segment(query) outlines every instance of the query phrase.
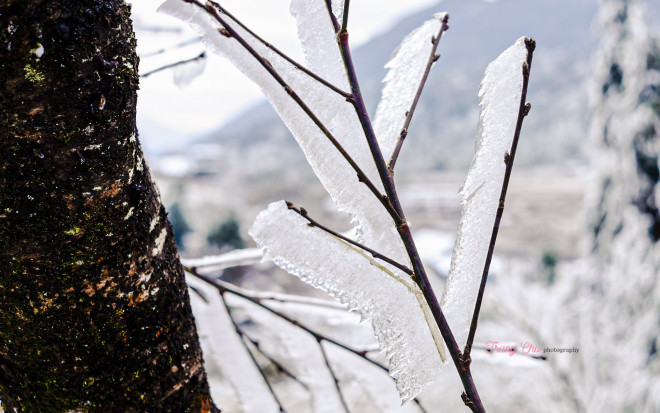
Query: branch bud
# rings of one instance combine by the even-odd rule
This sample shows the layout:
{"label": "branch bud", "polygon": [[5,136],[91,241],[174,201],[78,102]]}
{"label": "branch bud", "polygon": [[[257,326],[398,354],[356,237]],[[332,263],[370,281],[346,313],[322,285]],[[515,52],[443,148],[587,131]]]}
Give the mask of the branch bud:
{"label": "branch bud", "polygon": [[536,41],[533,39],[525,37],[525,44],[528,51],[528,52],[532,52],[535,50],[536,46]]}

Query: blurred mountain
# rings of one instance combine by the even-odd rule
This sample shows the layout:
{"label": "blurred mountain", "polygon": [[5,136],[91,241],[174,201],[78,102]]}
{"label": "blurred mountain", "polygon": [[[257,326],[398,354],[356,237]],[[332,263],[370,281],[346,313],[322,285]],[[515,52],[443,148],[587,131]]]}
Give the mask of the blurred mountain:
{"label": "blurred mountain", "polygon": [[[502,0],[495,2],[476,0],[447,0],[402,20],[388,31],[375,38],[355,51],[354,60],[369,109],[373,113],[380,97],[381,83],[386,72],[383,67],[392,52],[406,35],[437,11],[450,11],[450,28],[438,47],[442,56],[434,68],[413,121],[398,167],[399,171],[412,172],[417,170],[466,168],[471,160],[479,110],[477,94],[480,79],[487,64],[522,35],[535,38],[538,44],[533,63],[529,99],[533,105],[532,114],[525,121],[518,161],[523,164],[552,163],[582,159],[580,148],[584,139],[588,107],[585,79],[588,73],[591,53],[597,42],[591,31],[591,22],[598,3],[591,0],[540,0],[532,2],[521,0]],[[201,142],[221,145],[224,159],[239,159],[243,168],[255,168],[260,171],[278,169],[285,165],[289,168],[305,168],[302,154],[269,104],[263,102],[220,129],[203,138]]]}

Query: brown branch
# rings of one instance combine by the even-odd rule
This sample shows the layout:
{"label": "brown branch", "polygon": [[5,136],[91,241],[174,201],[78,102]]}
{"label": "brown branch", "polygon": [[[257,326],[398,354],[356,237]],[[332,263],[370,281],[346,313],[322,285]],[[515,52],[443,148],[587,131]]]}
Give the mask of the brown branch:
{"label": "brown branch", "polygon": [[340,386],[339,381],[331,365],[328,357],[323,345],[322,339],[317,337],[316,339],[326,366],[331,375],[340,401],[345,412],[349,413],[349,409]]}
{"label": "brown branch", "polygon": [[280,413],[286,413],[281,402],[277,396],[268,379],[264,371],[260,367],[254,355],[247,345],[243,338],[242,330],[233,317],[229,306],[224,296],[224,293],[220,292],[220,296],[225,307],[228,313],[229,317],[236,332],[239,336],[241,343],[250,357],[253,363],[259,372],[262,377],[268,388],[270,393],[279,407]]}
{"label": "brown branch", "polygon": [[464,363],[469,364],[471,350],[477,328],[478,320],[493,253],[503,212],[508,187],[523,121],[529,112],[531,104],[526,102],[527,91],[533,54],[536,44],[533,39],[526,38],[525,43],[527,50],[527,56],[525,61],[522,66],[523,81],[521,97],[515,131],[510,151],[505,154],[504,161],[506,165],[505,174],[499,200],[499,204],[497,210],[482,276],[467,340],[464,352]]}
{"label": "brown branch", "polygon": [[429,306],[457,370],[465,390],[465,399],[470,402],[465,404],[474,412],[485,412],[484,408],[473,380],[469,365],[464,363],[461,352],[432,288],[426,273],[401,206],[394,183],[393,176],[384,159],[373,129],[359,86],[348,43],[348,33],[341,30],[338,36],[338,42],[346,70],[353,97],[352,101],[361,124],[369,147],[385,191],[390,208],[387,209],[395,223],[412,264],[414,274],[413,278],[420,288]]}
{"label": "brown branch", "polygon": [[277,370],[290,378],[295,381],[299,384],[304,388],[309,391],[309,387],[303,382],[299,379],[291,372],[284,366],[263,350],[258,342],[250,337],[243,329],[239,327],[241,336],[245,339],[263,356],[272,364],[274,365]]}
{"label": "brown branch", "polygon": [[273,45],[259,36],[215,1],[209,1],[216,9],[230,18],[244,30],[268,48],[291,64],[297,69],[300,70],[318,82],[345,98],[349,98],[350,94],[342,90],[338,87],[329,82],[288,56]]}
{"label": "brown branch", "polygon": [[364,183],[374,195],[388,211],[391,211],[391,205],[378,189],[327,128],[297,94],[274,69],[271,64],[243,39],[220,15],[217,9],[209,2],[205,5],[197,0],[184,0],[207,11],[223,28],[224,34],[236,39],[246,51],[252,55],[255,59],[285,90],[291,98],[306,114],[328,139],[350,165],[357,174],[359,181]]}
{"label": "brown branch", "polygon": [[350,3],[350,0],[345,0],[344,3],[343,10],[343,14],[342,25],[340,29],[340,33],[342,32],[346,32],[347,34],[348,19]]}
{"label": "brown branch", "polygon": [[200,60],[206,58],[206,52],[204,51],[197,56],[193,58],[169,64],[139,75],[140,78],[145,78],[159,72],[176,67],[182,65]]}
{"label": "brown branch", "polygon": [[408,132],[409,127],[414,113],[429,75],[431,69],[434,63],[439,59],[440,55],[436,53],[438,45],[444,33],[449,28],[448,21],[449,15],[445,13],[445,17],[443,18],[441,27],[437,35],[432,38],[432,47],[423,76],[421,80],[410,108],[409,109],[406,114],[406,118],[395,147],[388,164],[388,168],[392,173],[393,171],[401,149]]}
{"label": "brown branch", "polygon": [[332,23],[335,33],[339,32],[341,27],[340,24],[337,19],[332,10],[332,0],[325,0],[327,10]]}
{"label": "brown branch", "polygon": [[412,275],[413,273],[408,267],[390,258],[343,235],[320,224],[309,216],[304,208],[296,208],[291,202],[286,202],[289,209],[297,213],[308,221],[311,227],[316,227],[328,233],[333,236],[353,245],[371,254],[375,258],[383,261],[403,271],[408,275]]}

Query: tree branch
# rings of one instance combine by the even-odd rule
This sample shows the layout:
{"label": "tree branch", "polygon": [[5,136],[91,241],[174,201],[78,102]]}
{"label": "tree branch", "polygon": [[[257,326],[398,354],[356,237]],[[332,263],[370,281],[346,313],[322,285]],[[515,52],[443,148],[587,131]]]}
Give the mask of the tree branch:
{"label": "tree branch", "polygon": [[371,254],[375,259],[379,259],[401,270],[409,275],[413,275],[413,272],[406,266],[370,248],[359,243],[320,224],[309,216],[304,208],[296,208],[291,202],[286,202],[289,209],[297,213],[308,221],[310,226],[319,228],[333,236],[357,247]]}
{"label": "tree branch", "polygon": [[383,206],[389,211],[391,211],[391,205],[338,141],[305,103],[274,69],[270,63],[245,41],[220,15],[212,3],[208,2],[204,5],[199,0],[184,0],[190,3],[205,10],[214,18],[218,21],[223,28],[225,34],[236,39],[245,50],[249,52],[266,71],[284,88],[287,93],[330,141],[354,170],[357,174],[359,181],[364,183],[369,189],[380,201]]}
{"label": "tree branch", "polygon": [[239,25],[243,29],[265,46],[294,66],[296,69],[300,70],[318,82],[345,98],[349,98],[350,94],[342,90],[338,87],[327,81],[308,69],[303,65],[299,63],[259,36],[231,14],[218,3],[214,1],[209,1],[212,5],[222,13],[226,15]]}
{"label": "tree branch", "polygon": [[346,70],[353,97],[353,103],[386,193],[388,202],[391,206],[388,210],[394,221],[412,264],[414,273],[413,278],[420,288],[427,302],[450,353],[465,390],[464,400],[467,400],[466,405],[474,412],[485,412],[468,365],[463,362],[461,352],[434,293],[418,252],[397,195],[392,174],[385,161],[373,130],[359,86],[355,69],[351,57],[347,32],[340,32],[338,36],[338,42]]}
{"label": "tree branch", "polygon": [[343,14],[342,25],[340,29],[340,33],[347,33],[348,17],[349,14],[350,0],[346,0],[344,1]]}
{"label": "tree branch", "polygon": [[330,363],[329,359],[325,350],[323,346],[322,338],[317,337],[316,339],[326,366],[331,375],[341,403],[345,412],[349,413],[349,409],[345,400],[340,386],[339,385],[339,381]]}
{"label": "tree branch", "polygon": [[433,64],[440,58],[440,55],[436,53],[439,42],[443,34],[449,28],[448,21],[449,15],[445,14],[441,27],[437,35],[433,37],[432,42],[433,46],[423,75],[410,108],[407,112],[405,121],[395,147],[388,164],[388,169],[393,172],[397,160],[404,141],[408,133],[408,129],[411,122],[412,118]]}
{"label": "tree branch", "polygon": [[533,39],[526,38],[525,43],[527,50],[527,57],[522,67],[523,81],[521,97],[518,116],[513,140],[510,152],[505,154],[504,161],[506,165],[505,174],[495,219],[482,276],[467,340],[463,355],[464,363],[469,364],[471,360],[470,355],[477,327],[479,315],[494,249],[503,212],[509,182],[523,121],[531,108],[531,104],[526,102],[528,83],[533,54],[536,44]]}
{"label": "tree branch", "polygon": [[341,27],[337,19],[332,10],[332,0],[325,0],[327,10],[333,26],[335,33],[339,32]]}
{"label": "tree branch", "polygon": [[224,297],[224,293],[220,291],[220,296],[225,307],[229,315],[229,317],[236,332],[239,335],[241,343],[250,357],[251,360],[256,367],[263,379],[268,388],[270,393],[279,407],[280,413],[285,413],[283,406],[276,394],[264,372],[260,367],[254,355],[247,345],[243,337],[242,331],[231,314],[231,310]]}
{"label": "tree branch", "polygon": [[176,67],[182,65],[206,58],[206,52],[204,51],[197,56],[193,58],[172,63],[158,68],[143,74],[138,77],[145,78],[159,72]]}

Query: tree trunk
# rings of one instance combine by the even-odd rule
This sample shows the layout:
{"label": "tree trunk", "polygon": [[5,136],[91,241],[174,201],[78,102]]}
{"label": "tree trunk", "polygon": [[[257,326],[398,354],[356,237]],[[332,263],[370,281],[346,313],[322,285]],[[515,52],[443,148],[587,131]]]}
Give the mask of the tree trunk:
{"label": "tree trunk", "polygon": [[135,119],[138,62],[128,6],[118,0],[0,0],[0,303],[0,397],[7,411],[46,412],[85,411],[120,412],[216,412],[210,397],[187,290],[172,231],[137,140]]}

